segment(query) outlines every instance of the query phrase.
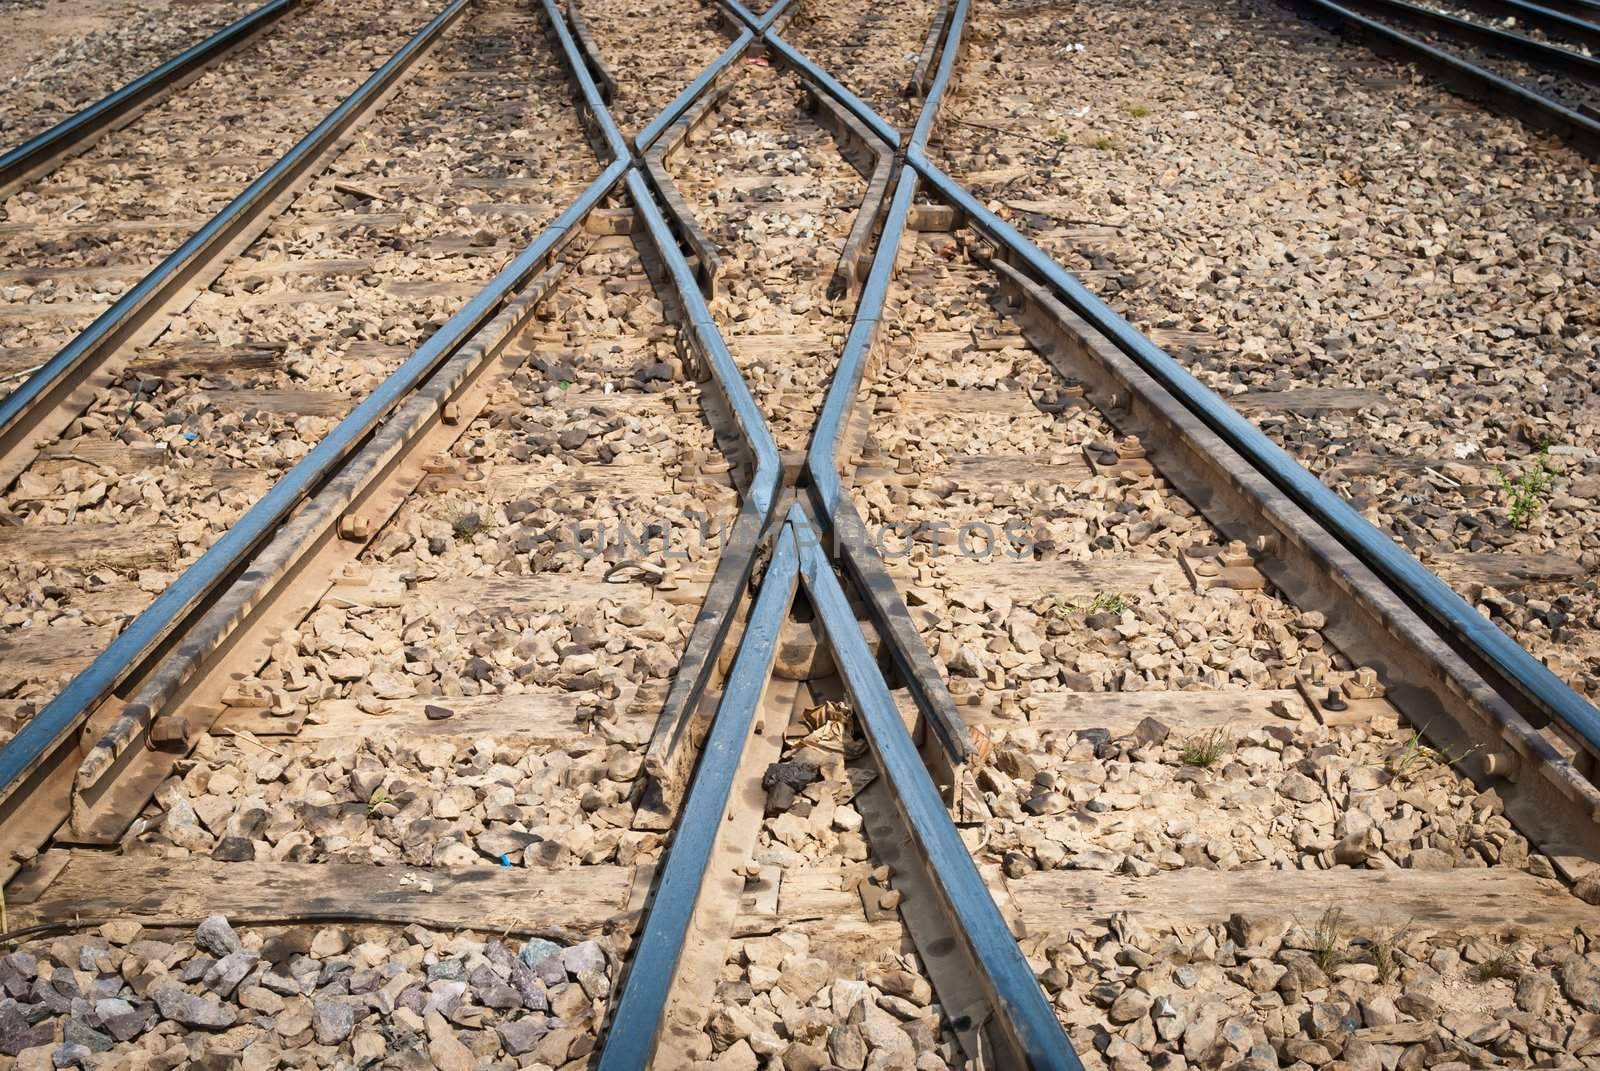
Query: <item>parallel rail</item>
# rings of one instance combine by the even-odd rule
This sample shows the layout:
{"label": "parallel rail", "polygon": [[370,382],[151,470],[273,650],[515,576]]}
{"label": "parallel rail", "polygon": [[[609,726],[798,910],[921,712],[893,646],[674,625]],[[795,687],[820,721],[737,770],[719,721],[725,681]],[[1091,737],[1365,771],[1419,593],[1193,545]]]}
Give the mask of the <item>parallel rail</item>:
{"label": "parallel rail", "polygon": [[1600,159],[1600,118],[1576,110],[1456,55],[1436,47],[1332,0],[1287,0],[1308,18],[1347,34],[1379,52],[1418,65],[1451,90],[1521,121],[1531,128],[1552,133],[1591,159]]}
{"label": "parallel rail", "polygon": [[[1351,8],[1398,21],[1507,56],[1522,60],[1546,70],[1570,76],[1591,85],[1600,83],[1600,59],[1530,38],[1526,35],[1502,29],[1401,0],[1344,0]],[[1600,27],[1588,27],[1593,32],[1582,35],[1584,44],[1600,43]]]}
{"label": "parallel rail", "polygon": [[261,227],[280,199],[319,167],[320,161],[389,94],[465,12],[469,0],[452,0],[309,133],[67,345],[0,402],[0,486],[10,482],[30,460],[42,440],[60,432],[77,413],[72,400],[101,373],[118,351],[159,319],[168,302],[221,265],[229,257],[232,244]]}
{"label": "parallel rail", "polygon": [[1527,0],[1454,0],[1458,5],[1494,18],[1514,18],[1519,25],[1541,30],[1563,41],[1593,48],[1600,45],[1600,5],[1578,0],[1563,5],[1560,0],[1532,3]]}
{"label": "parallel rail", "polygon": [[127,123],[184,84],[199,76],[205,69],[229,53],[246,44],[300,4],[302,0],[272,0],[110,94],[0,156],[0,199],[4,199],[21,184],[43,175],[69,156],[82,152],[102,136]]}

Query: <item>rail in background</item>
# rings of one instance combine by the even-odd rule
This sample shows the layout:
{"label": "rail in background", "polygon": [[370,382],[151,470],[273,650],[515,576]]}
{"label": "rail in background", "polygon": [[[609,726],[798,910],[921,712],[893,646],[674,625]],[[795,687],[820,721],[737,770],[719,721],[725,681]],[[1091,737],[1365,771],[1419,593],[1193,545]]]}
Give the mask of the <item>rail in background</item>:
{"label": "rail in background", "polygon": [[1556,0],[1533,3],[1528,0],[1455,0],[1456,5],[1498,19],[1512,19],[1523,26],[1538,29],[1563,40],[1591,47],[1600,46],[1600,5],[1586,0],[1574,0],[1566,6]]}
{"label": "rail in background", "polygon": [[234,243],[258,233],[278,201],[287,196],[337,148],[341,138],[382,104],[383,100],[434,46],[467,8],[469,0],[453,0],[294,146],[23,383],[0,401],[0,486],[10,483],[28,464],[41,439],[60,433],[77,413],[71,404],[76,393],[91,384],[124,345],[157,322],[166,305],[186,286],[220,268]]}
{"label": "rail in background", "polygon": [[1310,19],[1348,35],[1377,51],[1417,65],[1452,91],[1512,117],[1534,129],[1546,131],[1560,137],[1591,159],[1600,159],[1600,118],[1575,110],[1452,53],[1439,48],[1331,0],[1288,0],[1289,4]]}
{"label": "rail in background", "polygon": [[[1549,71],[1565,74],[1589,84],[1600,82],[1600,61],[1591,56],[1513,32],[1401,0],[1343,0],[1352,8],[1412,25],[1418,28],[1526,62]],[[1578,28],[1587,28],[1585,44],[1600,42],[1600,28],[1572,19]]]}
{"label": "rail in background", "polygon": [[207,67],[249,41],[301,4],[301,0],[271,0],[139,77],[0,156],[0,200],[12,193],[20,184],[47,173],[67,158],[85,150],[101,137],[127,123],[171,93],[204,72]]}

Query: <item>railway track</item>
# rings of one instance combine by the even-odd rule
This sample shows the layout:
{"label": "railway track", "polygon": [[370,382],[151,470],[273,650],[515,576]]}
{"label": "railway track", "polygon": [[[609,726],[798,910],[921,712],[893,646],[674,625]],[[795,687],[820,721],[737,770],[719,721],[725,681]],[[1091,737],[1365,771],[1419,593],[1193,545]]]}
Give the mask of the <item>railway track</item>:
{"label": "railway track", "polygon": [[1552,132],[1594,159],[1600,150],[1600,108],[1595,95],[1600,72],[1593,50],[1600,39],[1600,23],[1592,6],[1573,5],[1570,12],[1534,4],[1488,0],[1465,4],[1418,4],[1403,0],[1357,0],[1345,6],[1324,0],[1309,0],[1298,7],[1309,17],[1340,30],[1382,52],[1407,59],[1455,91],[1520,120],[1531,128]]}
{"label": "railway track", "polygon": [[208,43],[227,49],[228,42],[215,40],[261,8],[234,0],[208,1],[173,9],[166,5],[142,10],[134,17],[103,11],[63,18],[47,4],[14,7],[8,11],[12,33],[5,52],[7,98],[0,110],[0,128],[7,146],[25,141],[135,83],[178,56],[209,52]]}
{"label": "railway track", "polygon": [[[7,591],[8,740],[0,754],[4,905],[0,1057],[17,1065],[756,1067],[1581,1067],[1600,1050],[1600,970],[1593,961],[1599,718],[1589,704],[1301,467],[1168,354],[1092,292],[1118,275],[1105,260],[1074,278],[1080,235],[969,165],[967,132],[1015,133],[993,114],[982,73],[1013,60],[1007,25],[1042,14],[960,2],[852,16],[795,4],[614,9],[590,3],[447,8],[353,119],[202,272],[171,277],[144,338],[108,335],[42,375],[84,367],[82,403],[32,386],[4,429],[20,461],[5,498],[16,557]],[[1448,576],[1458,589],[1498,591],[1517,565],[1479,552]],[[1067,173],[1057,140],[1048,165],[1022,155],[1022,183]],[[1013,113],[1049,83],[1007,82]]]}

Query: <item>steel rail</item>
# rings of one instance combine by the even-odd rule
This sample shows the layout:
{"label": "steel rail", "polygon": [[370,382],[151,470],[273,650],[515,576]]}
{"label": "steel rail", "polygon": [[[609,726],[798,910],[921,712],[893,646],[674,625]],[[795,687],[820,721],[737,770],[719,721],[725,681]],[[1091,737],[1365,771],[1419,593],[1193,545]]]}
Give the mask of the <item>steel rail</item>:
{"label": "steel rail", "polygon": [[[1600,48],[1600,24],[1590,20],[1600,19],[1600,5],[1579,2],[1570,9],[1561,5],[1558,0],[1544,0],[1540,3],[1533,3],[1526,0],[1450,0],[1453,4],[1497,18],[1514,18],[1523,25],[1541,30],[1570,42]],[[1587,17],[1582,17],[1579,12],[1587,11]]]}
{"label": "steel rail", "polygon": [[675,242],[672,232],[652,197],[641,170],[635,167],[626,176],[630,197],[667,262],[684,307],[687,322],[738,423],[747,448],[754,454],[754,472],[702,603],[702,607],[657,721],[657,729],[645,759],[648,771],[655,777],[669,805],[681,789],[684,769],[691,757],[686,743],[693,727],[691,715],[697,709],[717,664],[716,654],[728,635],[752,575],[763,532],[774,512],[782,479],[782,459],[764,419],[710,315],[692,271]]}
{"label": "steel rail", "polygon": [[817,531],[797,504],[781,528],[707,739],[635,949],[599,1063],[600,1071],[629,1071],[649,1066],[658,1040],[667,999],[729,802],[740,758],[753,727],[797,585],[803,579],[879,767],[893,789],[894,800],[925,862],[942,910],[957,923],[957,932],[996,1013],[987,1025],[995,1027],[1012,1067],[1080,1071],[1080,1063],[931,781],[819,540],[801,535]]}
{"label": "steel rail", "polygon": [[602,102],[609,105],[614,102],[617,84],[609,70],[599,60],[599,51],[577,0],[568,0],[566,9],[571,31],[580,46],[592,77],[596,80]]}
{"label": "steel rail", "polygon": [[9,195],[17,185],[47,173],[65,159],[88,148],[103,135],[134,119],[138,114],[204,71],[207,66],[239,47],[300,4],[302,0],[271,0],[139,77],[0,156],[0,200]]}
{"label": "steel rail", "polygon": [[[1081,1071],[1082,1065],[933,784],[839,582],[818,541],[801,544],[800,574],[849,692],[858,719],[882,773],[892,786],[894,803],[910,831],[947,917],[951,918],[988,998],[1002,1047],[1010,1052],[1001,1066],[1047,1071]],[[791,512],[790,526],[810,523],[798,504]]]}
{"label": "steel rail", "polygon": [[651,904],[640,928],[627,974],[602,1050],[598,1071],[627,1071],[649,1067],[658,1040],[667,1000],[720,828],[724,823],[739,762],[748,741],[774,661],[782,630],[800,579],[798,538],[788,523],[779,532],[709,732],[700,750],[700,763],[680,810],[676,832],[668,847]]}
{"label": "steel rail", "polygon": [[[934,788],[819,542],[804,546],[796,530],[817,531],[797,504],[780,532],[681,811],[675,833],[600,1058],[601,1071],[648,1067],[658,1042],[667,1000],[732,790],[734,779],[771,671],[783,622],[793,601],[803,557],[811,560],[803,574],[880,765],[896,791],[896,802],[923,854],[945,913],[953,919],[990,999],[999,1040],[1015,1066],[1076,1071],[1082,1067]],[[650,203],[640,173],[634,169],[628,179],[641,211]],[[680,291],[692,281],[686,264],[681,266]],[[898,212],[901,227],[909,211],[909,192]],[[688,317],[698,324],[699,308]]]}
{"label": "steel rail", "polygon": [[[0,401],[0,466],[15,466],[15,456],[40,430],[41,423],[172,298],[235,240],[329,148],[350,128],[359,112],[386,92],[435,43],[468,6],[469,0],[453,0],[290,150],[13,392]],[[7,482],[16,472],[0,472],[0,482]]]}
{"label": "steel rail", "polygon": [[718,0],[766,42],[767,46],[778,53],[785,61],[803,72],[807,79],[851,110],[854,115],[892,148],[899,148],[899,132],[872,109],[864,104],[830,74],[814,63],[772,29],[777,8],[770,10],[759,19],[753,15],[736,0]]}
{"label": "steel rail", "polygon": [[920,151],[928,141],[941,104],[952,80],[956,63],[960,57],[963,31],[971,0],[957,0],[944,26],[944,39],[939,63],[929,87],[926,104],[913,131],[909,148]]}
{"label": "steel rail", "polygon": [[557,36],[570,71],[579,84],[581,97],[589,112],[592,120],[597,124],[607,149],[615,163],[632,164],[629,145],[614,123],[604,102],[604,97],[586,60],[584,50],[579,47],[563,16],[553,0],[542,0],[547,19]]}
{"label": "steel rail", "polygon": [[1342,0],[1351,8],[1395,20],[1532,64],[1550,71],[1571,76],[1588,84],[1600,83],[1600,59],[1520,34],[1401,0]]}
{"label": "steel rail", "polygon": [[914,625],[897,586],[888,575],[880,556],[873,548],[853,501],[844,494],[839,471],[846,429],[873,348],[892,276],[918,183],[915,171],[902,168],[853,322],[825,397],[805,460],[810,493],[818,516],[838,545],[854,585],[866,595],[894,661],[951,762],[964,763],[973,751],[970,734]]}
{"label": "steel rail", "polygon": [[[237,574],[251,553],[274,531],[309,492],[325,481],[389,414],[489,318],[506,297],[531,276],[544,259],[624,175],[629,165],[624,152],[519,254],[329,432],[190,567],[183,572],[41,711],[28,721],[0,751],[0,803],[9,800],[17,790],[115,688],[160,649],[180,622],[188,618],[222,582]],[[465,6],[467,0],[456,0],[409,43],[407,49],[442,31]],[[369,80],[369,86],[385,73],[381,70]],[[398,52],[385,67],[401,59]]]}
{"label": "steel rail", "polygon": [[[35,782],[96,705],[163,648],[181,623],[191,619],[225,581],[259,581],[244,564],[313,490],[327,482],[397,406],[431,376],[522,286],[630,169],[627,148],[601,104],[596,116],[615,158],[578,198],[348,415],[160,595],[86,668],[0,749],[0,810]],[[714,368],[734,377],[729,399],[759,461],[761,477],[748,499],[769,513],[782,465],[764,423],[725,346],[710,358]],[[128,734],[119,722],[115,740],[100,740],[86,760],[85,772],[93,780],[125,749]],[[569,58],[577,54],[558,14],[548,0],[545,8]],[[581,63],[574,69],[590,105],[598,104],[598,90]],[[688,270],[679,255],[673,268],[680,285]],[[702,301],[698,318],[702,328],[711,321]],[[182,675],[168,674],[168,691]],[[657,230],[666,232],[657,214]],[[699,295],[691,284],[688,295]]]}
{"label": "steel rail", "polygon": [[[524,324],[570,264],[564,237],[482,325],[389,413],[372,434],[251,553],[249,574],[223,587],[182,628],[182,640],[130,689],[121,711],[85,755],[72,782],[70,818],[65,839],[80,843],[106,843],[120,840],[133,818],[126,804],[141,804],[168,772],[162,759],[138,764],[136,757],[158,721],[174,705],[194,700],[249,641],[252,633],[259,637],[292,594],[298,578],[339,535],[339,523],[348,516],[362,516],[363,504],[375,502],[389,478],[404,483],[407,459],[441,428],[452,401],[471,402],[461,394],[484,373],[506,341]],[[185,741],[212,727],[199,712],[194,725],[185,724]]]}
{"label": "steel rail", "polygon": [[627,162],[615,160],[566,210],[365,398],[161,594],[42,710],[27,722],[0,751],[0,802],[9,798],[41,761],[84,721],[93,706],[110,694],[134,669],[145,662],[221,583],[237,574],[256,547],[276,529],[309,492],[325,481],[391,412],[394,407],[430,375],[495,312],[505,298],[534,273],[542,261],[625,174]]}
{"label": "steel rail", "polygon": [[[664,156],[674,150],[661,140],[674,130],[696,121],[693,113],[708,106],[707,94],[758,38],[747,28],[741,30],[730,45],[702,71],[656,116],[633,139],[632,148],[636,161],[644,163],[651,186],[671,217],[673,230],[683,242],[691,247],[699,262],[697,273],[703,293],[708,297],[713,295],[719,261],[710,243],[688,211],[665,168]],[[600,54],[592,35],[582,29],[580,5],[574,0],[568,0],[568,12],[573,18],[574,35],[587,66],[595,74],[603,103],[611,103],[606,87],[615,85],[614,79]],[[768,14],[775,20],[782,16],[793,0],[779,0]]]}
{"label": "steel rail", "polygon": [[1573,732],[1591,754],[1600,755],[1600,713],[1385,533],[1371,523],[1252,424],[1018,232],[913,148],[906,158],[941,196],[952,202],[992,239],[1010,251],[1069,308],[1112,342],[1393,589],[1538,727],[1556,721]]}
{"label": "steel rail", "polygon": [[794,0],[780,0],[758,19],[740,5],[734,13],[747,25],[722,53],[680,92],[671,103],[635,136],[634,145],[637,153],[642,156],[689,108],[706,91],[707,87],[724,73],[758,38],[758,31],[772,25],[787,12]]}
{"label": "steel rail", "polygon": [[[857,312],[833,377],[806,458],[807,476],[820,518],[834,534],[853,582],[866,595],[874,616],[886,636],[891,654],[950,763],[964,763],[973,751],[970,735],[912,622],[901,594],[866,538],[865,527],[850,501],[842,496],[836,456],[874,338],[915,191],[915,176],[904,170],[888,210],[868,278],[858,299]],[[779,51],[801,73],[893,149],[899,144],[899,132],[775,32],[770,23],[760,30],[769,47]],[[937,108],[943,93],[942,85],[925,100],[924,115]],[[945,72],[953,61],[955,47],[947,47],[939,69]],[[737,14],[742,10],[735,1],[726,5]],[[957,13],[964,16],[964,2]]]}
{"label": "steel rail", "polygon": [[948,26],[950,0],[940,0],[907,90],[908,94],[925,96],[931,87],[932,74],[939,47]]}
{"label": "steel rail", "polygon": [[[684,746],[693,729],[692,713],[697,709],[717,665],[716,656],[730,630],[754,570],[761,537],[775,509],[782,478],[782,460],[774,439],[718,328],[670,226],[651,193],[643,166],[631,161],[628,147],[589,73],[581,51],[562,25],[554,0],[543,0],[547,14],[556,28],[567,60],[578,78],[585,102],[621,162],[628,162],[624,181],[636,213],[643,221],[671,277],[683,308],[686,326],[735,419],[754,464],[751,480],[718,563],[658,718],[645,764],[669,806],[677,802],[691,748]],[[695,102],[680,95],[645,129],[663,131],[671,124],[659,125],[663,115],[680,115]],[[690,83],[707,92],[715,78],[702,75]],[[711,66],[721,71],[731,62],[726,50]],[[786,4],[778,4],[772,13],[775,19]]]}
{"label": "steel rail", "polygon": [[[646,154],[666,132],[678,120],[721,74],[733,64],[757,38],[746,28],[740,32],[725,50],[678,94],[673,101],[635,136],[633,144],[638,155]],[[785,0],[781,6],[786,6],[792,0]]]}
{"label": "steel rail", "polygon": [[1541,0],[1536,4],[1527,0],[1456,0],[1464,6],[1484,5],[1479,10],[1488,10],[1492,6],[1495,10],[1489,12],[1502,16],[1508,13],[1522,14],[1532,10],[1541,10],[1571,17],[1583,21],[1600,24],[1600,3],[1595,0]]}
{"label": "steel rail", "polygon": [[[952,764],[966,762],[973,750],[970,734],[914,625],[904,601],[867,536],[865,525],[851,500],[844,493],[839,471],[847,426],[872,351],[918,185],[916,172],[902,167],[882,225],[881,234],[857,305],[856,314],[825,397],[804,463],[817,514],[839,547],[852,582],[866,596],[896,666]],[[944,94],[942,84],[933,81],[910,138],[925,138]],[[951,19],[964,17],[966,0],[960,0],[953,15],[942,20],[937,32],[947,34]],[[956,50],[948,44],[937,70],[945,71]],[[849,113],[856,114],[846,101],[839,102]]]}
{"label": "steel rail", "polygon": [[[1023,266],[1161,385],[1217,435],[1389,585],[1474,667],[1539,727],[1554,720],[1575,735],[1591,755],[1600,755],[1600,713],[1525,649],[1477,611],[1440,578],[1313,475],[1245,417],[1107,305],[1076,278],[934,164],[915,140],[905,158],[939,195],[960,209],[978,228],[1020,260]],[[950,61],[962,31],[967,0],[962,0],[954,17],[946,57],[935,83],[935,92],[942,93],[952,74]]]}
{"label": "steel rail", "polygon": [[[1133,361],[1380,578],[1538,728],[1553,722],[1565,727],[1591,756],[1600,756],[1600,713],[1538,660],[1478,612],[1445,583],[1269,439],[1263,432],[1188,372],[1183,366],[1119,315],[1078,280],[929,159],[922,144],[914,142],[906,148],[905,161],[943,199],[954,206],[983,233]],[[969,3],[962,0],[952,18],[945,52],[929,100],[940,98],[950,82]],[[853,111],[871,113],[870,106],[839,86],[840,101]],[[797,53],[797,65],[810,70],[816,66]]]}
{"label": "steel rail", "polygon": [[1380,53],[1389,54],[1425,69],[1449,89],[1510,116],[1532,128],[1555,134],[1592,159],[1600,159],[1600,121],[1533,91],[1513,81],[1330,0],[1286,0],[1313,20],[1346,31]]}

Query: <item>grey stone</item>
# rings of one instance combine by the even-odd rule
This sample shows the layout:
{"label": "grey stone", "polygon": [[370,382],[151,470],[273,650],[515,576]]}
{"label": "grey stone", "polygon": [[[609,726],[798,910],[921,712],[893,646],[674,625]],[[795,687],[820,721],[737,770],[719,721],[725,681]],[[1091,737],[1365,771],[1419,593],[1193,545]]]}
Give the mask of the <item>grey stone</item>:
{"label": "grey stone", "polygon": [[1323,797],[1323,791],[1319,785],[1303,774],[1292,772],[1285,775],[1278,785],[1279,794],[1296,802],[1307,803],[1315,802]]}
{"label": "grey stone", "polygon": [[233,862],[253,861],[256,856],[254,843],[247,838],[236,836],[223,836],[211,853],[211,858],[216,861]]}
{"label": "grey stone", "polygon": [[564,967],[569,975],[577,977],[588,971],[603,973],[607,972],[608,964],[604,951],[597,942],[590,940],[562,949],[561,958]]}
{"label": "grey stone", "polygon": [[592,971],[586,970],[579,974],[577,980],[580,986],[589,997],[602,1000],[608,998],[610,993],[610,985],[608,975],[602,971]]}
{"label": "grey stone", "polygon": [[486,965],[479,967],[472,972],[469,981],[477,1002],[487,1007],[502,1010],[519,1009],[522,1005],[519,993],[490,967]]}
{"label": "grey stone", "polygon": [[92,1052],[104,1052],[112,1048],[115,1042],[112,1037],[93,1028],[74,1016],[64,1021],[63,1028],[63,1036],[66,1043],[81,1045]]}
{"label": "grey stone", "polygon": [[313,1002],[313,1025],[317,1043],[325,1045],[338,1045],[347,1039],[353,1031],[356,1019],[356,1006],[349,1001],[332,998],[319,998]]}
{"label": "grey stone", "polygon": [[215,963],[217,958],[207,955],[198,954],[191,957],[183,963],[177,975],[179,981],[187,984],[201,981]]}
{"label": "grey stone", "polygon": [[1243,948],[1261,949],[1269,953],[1277,950],[1288,927],[1288,920],[1269,915],[1234,913],[1227,921],[1227,932],[1237,945]]}
{"label": "grey stone", "polygon": [[1128,988],[1115,999],[1108,1011],[1108,1017],[1112,1022],[1120,1024],[1132,1022],[1145,1017],[1151,1009],[1152,1003],[1151,995],[1143,990]]}
{"label": "grey stone", "polygon": [[451,981],[462,980],[466,978],[465,962],[458,958],[447,958],[427,965],[426,976],[431,981],[444,980]]}
{"label": "grey stone", "polygon": [[1600,969],[1585,959],[1575,958],[1557,968],[1557,978],[1566,997],[1576,1007],[1589,1012],[1600,1012]]}
{"label": "grey stone", "polygon": [[204,976],[203,983],[206,988],[224,998],[230,997],[239,985],[260,960],[256,952],[240,950],[229,954],[218,960]]}
{"label": "grey stone", "polygon": [[[33,958],[23,953],[15,953],[0,958],[0,994],[16,998],[26,995],[31,988],[32,980],[36,972],[33,963]],[[19,957],[26,957],[21,961],[28,965],[26,972],[15,961]]]}
{"label": "grey stone", "polygon": [[1410,869],[1436,871],[1449,870],[1454,868],[1454,860],[1450,854],[1438,848],[1426,847],[1412,850],[1406,857],[1405,864]]}
{"label": "grey stone", "polygon": [[59,970],[54,973],[48,982],[43,978],[36,978],[33,985],[32,994],[36,1001],[42,1002],[54,1013],[65,1014],[71,1011],[73,998],[82,997],[71,971]]}
{"label": "grey stone", "polygon": [[867,1045],[858,1027],[851,1025],[834,1026],[829,1032],[828,1041],[828,1050],[833,1062],[846,1071],[860,1071],[864,1068],[868,1053]]}
{"label": "grey stone", "polygon": [[232,1008],[190,993],[175,983],[169,982],[155,987],[150,994],[154,1000],[162,1017],[183,1025],[215,1030],[226,1029],[235,1023],[237,1016]]}
{"label": "grey stone", "polygon": [[86,1068],[92,1051],[82,1044],[67,1042],[57,1047],[51,1054],[52,1067],[59,1068],[75,1067]]}
{"label": "grey stone", "polygon": [[101,956],[109,951],[110,943],[102,938],[93,938],[80,947],[78,951],[78,969],[85,971],[92,971],[96,970]]}
{"label": "grey stone", "polygon": [[520,1057],[533,1050],[549,1030],[546,1020],[539,1016],[527,1016],[514,1021],[497,1025],[496,1030],[502,1046],[509,1055]]}
{"label": "grey stone", "polygon": [[272,971],[264,972],[259,981],[260,987],[283,996],[297,995],[303,992],[302,986],[294,977]]}
{"label": "grey stone", "polygon": [[226,917],[220,914],[213,914],[205,919],[196,929],[195,938],[196,945],[219,959],[231,953],[241,950],[240,941]]}
{"label": "grey stone", "polygon": [[1542,1015],[1556,988],[1555,982],[1548,975],[1530,972],[1524,974],[1518,979],[1515,992],[1515,1001],[1518,1008],[1535,1016]]}
{"label": "grey stone", "polygon": [[445,981],[433,984],[420,1014],[425,1016],[430,1012],[437,1011],[441,1014],[447,1016],[460,1004],[467,990],[467,983],[463,981]]}
{"label": "grey stone", "polygon": [[510,981],[520,997],[524,1007],[531,1011],[546,1011],[549,1006],[545,986],[533,970],[518,957],[511,959],[510,970]]}
{"label": "grey stone", "polygon": [[895,1018],[873,1005],[864,1004],[865,1013],[860,1027],[861,1035],[873,1050],[886,1050],[890,1059],[899,1058],[914,1064],[916,1054],[911,1040]]}
{"label": "grey stone", "polygon": [[1328,1038],[1343,1032],[1352,1031],[1361,1027],[1361,1019],[1356,1009],[1338,1001],[1325,1001],[1312,1006],[1310,1018],[1310,1036],[1315,1039]]}
{"label": "grey stone", "polygon": [[14,1000],[0,1001],[0,1054],[15,1056],[24,1049],[46,1044],[54,1040],[54,1030],[48,1022],[32,1024]]}
{"label": "grey stone", "polygon": [[1136,726],[1133,735],[1140,743],[1158,745],[1164,743],[1170,735],[1171,730],[1167,725],[1153,717],[1145,717]]}

